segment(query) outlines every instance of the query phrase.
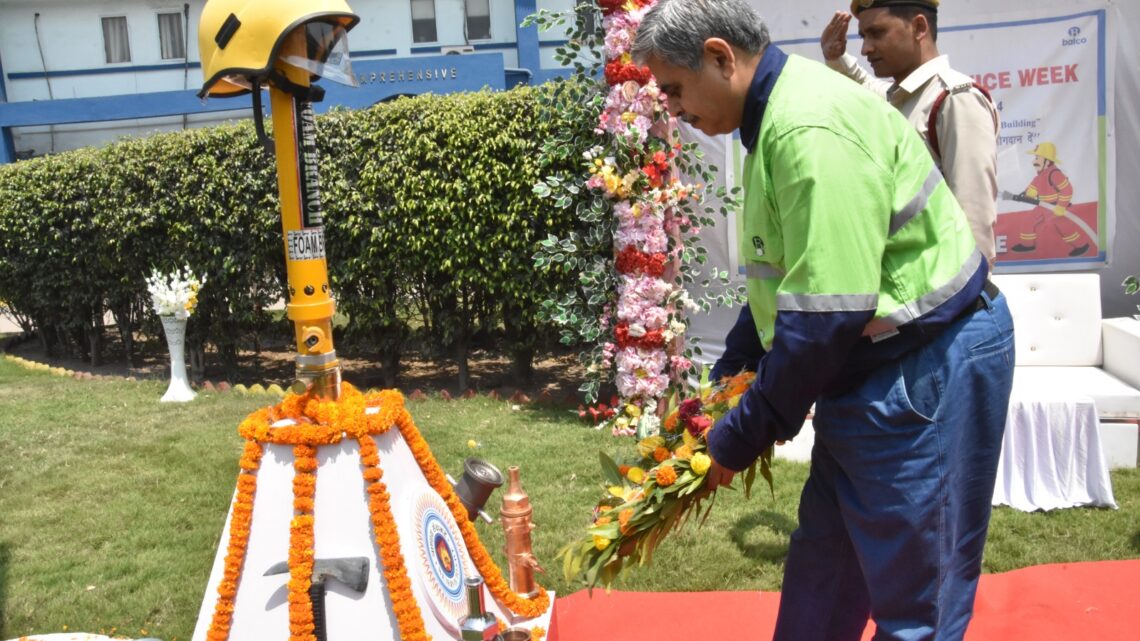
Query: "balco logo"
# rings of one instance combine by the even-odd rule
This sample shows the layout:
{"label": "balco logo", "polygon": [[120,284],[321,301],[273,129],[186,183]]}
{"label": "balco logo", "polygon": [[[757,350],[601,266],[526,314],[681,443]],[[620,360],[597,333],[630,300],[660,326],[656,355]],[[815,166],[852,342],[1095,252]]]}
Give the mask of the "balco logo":
{"label": "balco logo", "polygon": [[1078,26],[1073,26],[1068,31],[1068,38],[1062,38],[1062,46],[1073,46],[1086,44],[1088,39],[1084,37],[1080,37],[1081,30]]}

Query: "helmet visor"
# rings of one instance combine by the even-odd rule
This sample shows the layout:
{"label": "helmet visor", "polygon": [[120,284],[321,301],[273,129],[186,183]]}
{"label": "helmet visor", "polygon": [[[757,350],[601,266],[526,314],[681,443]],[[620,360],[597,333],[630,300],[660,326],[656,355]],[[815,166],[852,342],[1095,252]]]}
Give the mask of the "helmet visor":
{"label": "helmet visor", "polygon": [[304,30],[306,56],[288,55],[282,57],[282,62],[307,71],[316,76],[355,88],[358,84],[352,71],[347,40],[347,31],[342,24],[317,21],[313,21],[298,27]]}

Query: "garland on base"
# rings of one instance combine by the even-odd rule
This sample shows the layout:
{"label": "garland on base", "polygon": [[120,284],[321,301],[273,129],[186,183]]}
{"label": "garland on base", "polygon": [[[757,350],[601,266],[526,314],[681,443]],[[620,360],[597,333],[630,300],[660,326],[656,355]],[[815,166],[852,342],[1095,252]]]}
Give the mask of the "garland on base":
{"label": "garland on base", "polygon": [[241,458],[236,495],[231,513],[230,535],[222,578],[217,589],[218,597],[211,623],[206,636],[207,641],[225,641],[228,637],[234,610],[234,602],[248,544],[252,515],[253,500],[256,488],[256,476],[263,450],[262,444],[254,441],[247,441]]}
{"label": "garland on base", "polygon": [[290,577],[288,584],[288,601],[290,641],[315,641],[315,624],[312,612],[312,602],[309,592],[314,564],[314,503],[317,461],[315,457],[316,447],[312,445],[300,444],[294,446],[294,471],[293,490],[295,515],[290,524],[290,542],[288,558]]}
{"label": "garland on base", "polygon": [[387,490],[374,437],[397,427],[430,485],[446,502],[460,529],[469,554],[495,600],[522,618],[534,618],[546,612],[550,605],[549,594],[540,586],[535,598],[526,598],[514,593],[482,543],[463,506],[406,409],[402,393],[392,390],[363,394],[348,383],[343,383],[341,399],[333,401],[309,395],[288,395],[280,404],[253,412],[239,426],[239,433],[246,441],[231,518],[230,539],[215,611],[207,637],[208,641],[228,641],[237,590],[248,544],[256,481],[256,474],[265,443],[294,446],[294,517],[290,524],[289,591],[290,641],[313,641],[313,624],[309,588],[314,550],[314,501],[317,467],[316,448],[350,438],[358,440],[363,480],[369,497],[370,519],[400,636],[405,641],[425,641],[429,640],[401,552],[400,541]]}

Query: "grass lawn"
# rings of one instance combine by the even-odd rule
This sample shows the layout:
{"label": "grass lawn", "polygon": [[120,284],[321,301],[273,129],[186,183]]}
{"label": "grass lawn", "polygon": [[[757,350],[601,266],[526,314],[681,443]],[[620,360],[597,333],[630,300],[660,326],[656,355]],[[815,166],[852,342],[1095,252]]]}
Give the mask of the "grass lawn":
{"label": "grass lawn", "polygon": [[[0,357],[0,607],[0,639],[69,630],[186,641],[192,633],[234,484],[242,444],[235,427],[247,413],[272,401],[271,397],[204,393],[188,404],[160,404],[165,382],[83,381],[30,371]],[[599,449],[617,453],[630,445],[584,426],[566,409],[544,409],[481,398],[451,402],[432,398],[407,404],[443,468],[458,478],[464,457],[476,454],[498,466],[521,465],[523,483],[534,505],[536,555],[549,571],[539,581],[563,596],[580,588],[563,580],[554,553],[579,533],[600,490]],[[687,527],[662,546],[651,568],[631,574],[618,588],[649,591],[779,590],[788,536],[795,527],[799,488],[807,474],[807,465],[777,461],[775,499],[761,486],[750,500],[724,492],[704,528]],[[1004,508],[995,510],[984,562],[987,573],[1046,563],[1140,558],[1140,470],[1124,470],[1111,475],[1119,510],[1079,509],[1027,514]],[[477,522],[485,544],[502,567],[506,567],[500,526]],[[487,505],[497,508],[500,492]]]}

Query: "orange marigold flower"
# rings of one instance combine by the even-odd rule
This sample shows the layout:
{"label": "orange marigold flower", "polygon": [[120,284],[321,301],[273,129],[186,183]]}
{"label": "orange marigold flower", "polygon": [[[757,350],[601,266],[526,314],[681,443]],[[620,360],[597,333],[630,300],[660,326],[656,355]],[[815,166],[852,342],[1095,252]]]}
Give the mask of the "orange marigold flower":
{"label": "orange marigold flower", "polygon": [[666,487],[672,485],[677,479],[677,474],[674,468],[670,465],[663,465],[656,470],[656,481],[658,486]]}
{"label": "orange marigold flower", "polygon": [[628,508],[621,511],[618,518],[619,522],[619,531],[623,534],[629,534],[629,522],[633,515],[634,511],[632,508]]}
{"label": "orange marigold flower", "polygon": [[653,453],[653,457],[656,462],[660,463],[669,458],[671,453],[668,449],[663,446],[659,446],[654,449]]}
{"label": "orange marigold flower", "polygon": [[664,429],[669,432],[673,432],[677,429],[679,418],[677,413],[674,412],[667,416],[663,424]]}

